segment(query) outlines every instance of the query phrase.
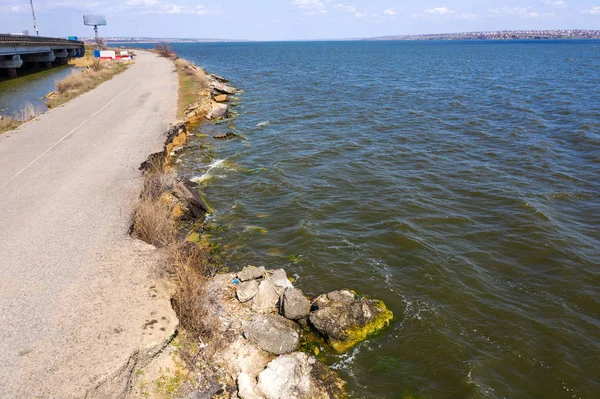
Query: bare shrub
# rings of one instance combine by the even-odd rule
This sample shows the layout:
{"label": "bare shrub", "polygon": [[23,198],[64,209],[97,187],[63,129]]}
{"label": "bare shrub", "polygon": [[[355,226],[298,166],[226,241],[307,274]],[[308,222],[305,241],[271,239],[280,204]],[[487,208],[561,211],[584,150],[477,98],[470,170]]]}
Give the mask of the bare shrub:
{"label": "bare shrub", "polygon": [[102,50],[105,50],[107,47],[105,42],[104,39],[100,38],[96,38],[95,41],[97,47]]}
{"label": "bare shrub", "polygon": [[162,57],[170,59],[175,60],[178,58],[175,52],[174,51],[168,44],[164,43],[160,43],[155,46],[155,50],[158,55]]}
{"label": "bare shrub", "polygon": [[211,257],[208,251],[194,244],[185,242],[174,245],[169,248],[170,258],[177,289],[173,299],[173,304],[181,325],[193,338],[212,339],[218,331],[218,317],[214,312],[214,308],[208,299],[206,270],[207,266],[211,261]]}
{"label": "bare shrub", "polygon": [[185,70],[189,68],[190,68],[191,64],[186,60],[181,58],[178,58],[178,59],[174,61],[175,67],[179,70]]}
{"label": "bare shrub", "polygon": [[93,71],[97,72],[103,69],[104,67],[104,66],[100,59],[94,58],[89,66],[89,68]]}
{"label": "bare shrub", "polygon": [[175,224],[171,217],[170,209],[165,204],[161,203],[160,199],[143,198],[137,203],[132,217],[133,221],[133,235],[142,240],[158,247],[162,247],[171,243],[174,238]]}
{"label": "bare shrub", "polygon": [[175,185],[176,181],[176,177],[174,173],[170,172],[157,172],[153,173],[149,173],[144,181],[144,185],[142,197],[146,199],[153,200],[157,200],[166,192]]}
{"label": "bare shrub", "polygon": [[83,88],[86,84],[86,80],[83,73],[78,73],[76,72],[68,76],[62,80],[56,83],[56,87],[59,93],[63,94],[71,90],[77,90]]}
{"label": "bare shrub", "polygon": [[203,68],[198,68],[194,69],[194,74],[199,85],[200,90],[201,89],[209,89],[210,87],[210,83],[209,79],[208,74]]}

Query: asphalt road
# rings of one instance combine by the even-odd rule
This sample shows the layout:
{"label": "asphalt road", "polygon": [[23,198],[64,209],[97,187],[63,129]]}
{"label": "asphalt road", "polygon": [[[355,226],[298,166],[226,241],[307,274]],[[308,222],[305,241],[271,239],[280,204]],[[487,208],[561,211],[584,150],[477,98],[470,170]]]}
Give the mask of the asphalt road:
{"label": "asphalt road", "polygon": [[0,398],[38,398],[105,397],[120,395],[130,369],[170,333],[176,321],[166,298],[158,294],[153,272],[159,257],[153,248],[133,240],[127,235],[131,211],[141,189],[142,180],[138,167],[150,153],[160,150],[165,139],[164,132],[176,116],[177,78],[171,62],[148,53],[140,53],[134,65],[108,82],[12,132],[0,136]]}

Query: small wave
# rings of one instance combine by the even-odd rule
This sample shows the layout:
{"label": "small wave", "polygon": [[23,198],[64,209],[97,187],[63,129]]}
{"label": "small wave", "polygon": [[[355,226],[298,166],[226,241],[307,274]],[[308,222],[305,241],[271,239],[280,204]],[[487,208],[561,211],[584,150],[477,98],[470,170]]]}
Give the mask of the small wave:
{"label": "small wave", "polygon": [[270,124],[270,121],[264,121],[266,122],[261,122],[256,125],[256,127],[262,127],[266,126]]}
{"label": "small wave", "polygon": [[211,164],[208,165],[207,171],[203,174],[202,175],[191,178],[190,180],[197,183],[201,183],[206,181],[212,177],[211,172],[211,171],[224,165],[225,159],[214,160]]}

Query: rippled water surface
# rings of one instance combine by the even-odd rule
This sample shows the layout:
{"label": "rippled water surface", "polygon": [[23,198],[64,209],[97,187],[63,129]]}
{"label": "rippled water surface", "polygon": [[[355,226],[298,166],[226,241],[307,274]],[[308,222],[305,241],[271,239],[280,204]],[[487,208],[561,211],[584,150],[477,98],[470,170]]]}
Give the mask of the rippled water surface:
{"label": "rippled water surface", "polygon": [[40,110],[46,110],[44,95],[56,90],[56,82],[61,80],[71,73],[73,67],[67,66],[61,66],[46,70],[41,70],[35,73],[31,70],[24,72],[29,74],[13,79],[0,81],[0,115],[11,116],[18,115],[26,103],[30,103]]}
{"label": "rippled water surface", "polygon": [[206,139],[197,139],[183,156],[182,170],[191,177],[204,176],[206,194],[216,209],[214,220],[225,229],[215,237],[221,241],[233,270],[248,264],[282,267],[299,276],[298,286],[310,295],[345,287],[383,299],[398,316],[390,329],[344,355],[330,358],[357,398],[594,398],[600,394],[599,248],[600,235],[600,41],[554,42],[351,42],[217,44],[175,44],[180,55],[226,77],[245,91],[240,97],[239,116],[231,125],[205,125],[202,132],[212,135],[232,128],[247,138],[224,142],[208,139],[214,150],[214,160],[198,156]]}

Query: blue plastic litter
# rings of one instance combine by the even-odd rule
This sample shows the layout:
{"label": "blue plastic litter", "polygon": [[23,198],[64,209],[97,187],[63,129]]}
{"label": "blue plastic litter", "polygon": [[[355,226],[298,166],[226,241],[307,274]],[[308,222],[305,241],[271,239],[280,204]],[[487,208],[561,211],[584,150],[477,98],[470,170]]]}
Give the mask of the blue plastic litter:
{"label": "blue plastic litter", "polygon": [[233,281],[234,284],[237,285],[241,282],[236,278],[234,278]]}

